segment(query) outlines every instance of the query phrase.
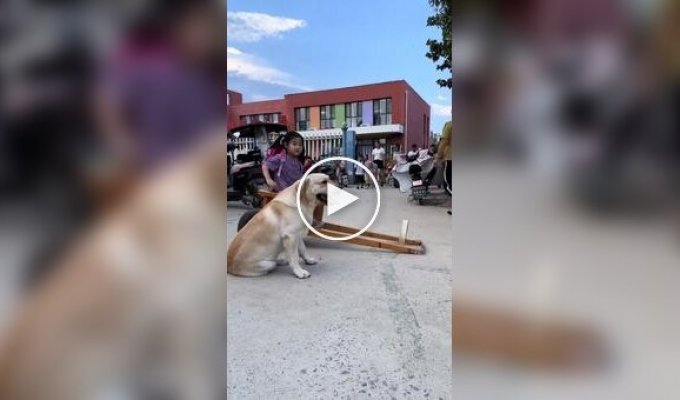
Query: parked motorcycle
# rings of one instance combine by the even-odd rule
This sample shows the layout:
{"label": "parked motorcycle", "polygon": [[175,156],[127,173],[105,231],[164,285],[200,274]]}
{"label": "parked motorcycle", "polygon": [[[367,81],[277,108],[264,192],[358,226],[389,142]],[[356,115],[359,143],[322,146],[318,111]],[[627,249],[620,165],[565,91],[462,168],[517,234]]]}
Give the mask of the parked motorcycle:
{"label": "parked motorcycle", "polygon": [[[266,188],[266,181],[262,172],[263,155],[277,135],[287,130],[285,125],[273,123],[259,123],[245,125],[229,130],[227,148],[228,153],[227,160],[227,174],[228,178],[227,191],[227,201],[240,201],[247,205],[257,208],[261,207],[262,201],[258,194],[259,190]],[[243,146],[234,142],[238,139],[250,139],[253,147],[245,152],[241,152]]]}
{"label": "parked motorcycle", "polygon": [[391,171],[391,175],[397,183],[398,187],[402,193],[411,193],[415,181],[417,187],[423,185],[427,187],[427,181],[426,179],[434,167],[434,158],[428,154],[427,150],[421,150],[415,160],[409,161],[403,156],[399,159]]}
{"label": "parked motorcycle", "polygon": [[261,206],[261,200],[257,194],[260,189],[266,186],[266,182],[262,172],[262,155],[260,149],[256,147],[252,150],[244,154],[238,154],[234,161],[234,148],[229,152],[228,159],[228,174],[227,197],[228,201],[241,201],[245,204],[257,208]]}

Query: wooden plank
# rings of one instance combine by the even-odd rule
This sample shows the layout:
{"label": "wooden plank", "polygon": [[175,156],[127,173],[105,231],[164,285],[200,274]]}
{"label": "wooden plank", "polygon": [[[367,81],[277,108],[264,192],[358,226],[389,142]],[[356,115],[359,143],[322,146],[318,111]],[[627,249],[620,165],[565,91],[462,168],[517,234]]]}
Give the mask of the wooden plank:
{"label": "wooden plank", "polygon": [[[400,238],[396,236],[388,235],[370,231],[366,231],[358,237],[348,240],[345,242],[369,247],[380,248],[400,253],[411,254],[425,254],[425,249],[421,240],[405,239],[403,244],[399,244]],[[348,234],[353,234],[361,230],[360,229],[328,223],[324,223],[321,227],[316,229],[321,233],[331,236],[339,237]],[[274,192],[261,190],[259,193],[263,201],[263,207],[278,194]],[[324,206],[318,206],[314,211],[314,222],[323,220],[323,212]],[[310,235],[318,237],[311,230]]]}
{"label": "wooden plank", "polygon": [[[339,232],[352,234],[357,232],[360,230],[358,229],[330,223],[326,222],[321,228],[327,228]],[[399,242],[399,237],[391,235],[384,234],[371,231],[367,231],[362,234],[362,236],[385,240]],[[406,245],[417,246],[422,246],[422,241],[414,239],[406,239],[405,242]]]}
{"label": "wooden plank", "polygon": [[[399,243],[395,241],[362,236],[347,240],[345,242],[369,247],[380,248],[393,251],[400,253],[413,254],[424,254],[426,249],[422,246],[404,245],[397,244]],[[326,235],[331,236],[339,237],[347,233],[345,232],[340,232],[322,227],[319,232]],[[311,232],[310,230],[310,234],[317,236]]]}

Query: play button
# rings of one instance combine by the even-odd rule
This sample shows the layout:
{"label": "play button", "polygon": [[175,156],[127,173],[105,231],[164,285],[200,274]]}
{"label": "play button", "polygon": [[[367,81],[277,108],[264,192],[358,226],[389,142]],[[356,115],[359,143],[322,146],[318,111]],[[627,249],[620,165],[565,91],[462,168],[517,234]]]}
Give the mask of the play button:
{"label": "play button", "polygon": [[[333,241],[344,241],[353,239],[365,233],[376,219],[380,208],[380,192],[378,183],[375,177],[367,167],[355,160],[345,157],[329,157],[314,164],[306,171],[301,180],[307,179],[308,175],[318,169],[323,170],[324,164],[331,162],[335,163],[344,161],[347,165],[354,164],[353,171],[363,170],[367,183],[369,180],[373,183],[374,193],[367,191],[356,192],[358,196],[329,183],[327,187],[327,203],[325,207],[325,217],[333,216],[328,220],[324,219],[320,225],[316,225],[312,221],[308,221],[300,206],[300,196],[302,185],[298,185],[297,196],[297,209],[302,220],[309,230],[319,237]],[[354,207],[346,207],[355,203]],[[363,228],[358,228],[363,225]]]}
{"label": "play button", "polygon": [[338,188],[334,185],[329,183],[327,195],[328,199],[327,206],[327,215],[329,216],[340,210],[359,199],[358,197],[344,190]]}

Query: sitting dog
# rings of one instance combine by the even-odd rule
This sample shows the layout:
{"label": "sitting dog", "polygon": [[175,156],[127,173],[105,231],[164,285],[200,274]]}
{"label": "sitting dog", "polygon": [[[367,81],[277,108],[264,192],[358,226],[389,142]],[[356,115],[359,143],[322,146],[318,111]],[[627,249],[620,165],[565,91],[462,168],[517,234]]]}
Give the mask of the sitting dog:
{"label": "sitting dog", "polygon": [[[267,274],[279,265],[283,265],[287,262],[297,277],[301,279],[308,278],[311,274],[300,266],[300,256],[307,265],[315,264],[316,260],[308,255],[303,239],[308,234],[308,229],[302,220],[297,208],[297,197],[298,187],[302,185],[300,192],[300,207],[307,221],[312,221],[314,209],[319,205],[327,203],[327,194],[328,176],[320,173],[309,174],[304,181],[299,181],[281,192],[248,222],[236,236],[229,247],[227,255],[227,272],[233,275],[254,277]],[[285,258],[279,261],[278,257],[283,251]]]}

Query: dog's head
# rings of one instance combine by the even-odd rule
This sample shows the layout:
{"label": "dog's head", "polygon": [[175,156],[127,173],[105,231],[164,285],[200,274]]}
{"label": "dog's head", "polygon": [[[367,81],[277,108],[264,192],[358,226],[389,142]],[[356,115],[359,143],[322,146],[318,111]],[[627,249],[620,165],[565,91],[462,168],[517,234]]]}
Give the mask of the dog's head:
{"label": "dog's head", "polygon": [[327,193],[329,177],[325,174],[319,173],[312,173],[305,179],[301,190],[304,196],[309,199],[314,201],[318,204],[327,204]]}

